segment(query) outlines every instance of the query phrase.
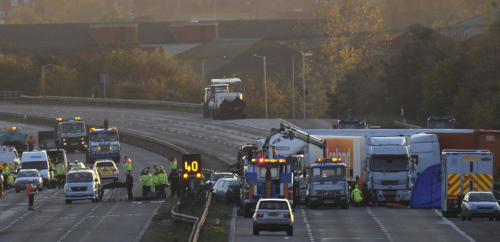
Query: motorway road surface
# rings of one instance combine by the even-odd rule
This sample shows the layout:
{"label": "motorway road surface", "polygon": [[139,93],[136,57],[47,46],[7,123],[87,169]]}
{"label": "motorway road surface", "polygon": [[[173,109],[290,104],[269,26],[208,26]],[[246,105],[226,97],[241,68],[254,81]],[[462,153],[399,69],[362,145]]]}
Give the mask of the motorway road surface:
{"label": "motorway road surface", "polygon": [[[126,197],[126,190],[116,189],[117,195],[115,201],[111,200],[111,190],[106,189],[103,202],[93,203],[89,200],[75,201],[71,204],[65,204],[63,189],[44,189],[35,196],[34,211],[28,211],[28,198],[25,192],[16,193],[13,188],[4,191],[4,195],[0,202],[0,241],[118,241],[133,241],[140,238],[145,225],[150,219],[157,208],[161,205],[162,201],[142,202],[132,202],[124,201]],[[140,183],[140,169],[148,166],[153,167],[154,164],[167,166],[162,157],[122,143],[122,149],[127,151],[133,157],[132,172],[134,179],[133,194],[140,197],[142,190]],[[68,154],[68,161],[84,160],[84,153]],[[125,171],[123,163],[117,163],[120,173],[120,181],[125,180]],[[23,129],[29,133],[40,129],[40,127],[29,125],[23,125]],[[12,123],[0,122],[0,125],[11,125]],[[104,179],[103,183],[112,182]]]}
{"label": "motorway road surface", "polygon": [[[473,221],[462,221],[458,218],[444,219],[433,210],[421,209],[389,209],[380,207],[340,209],[323,209],[313,210],[305,207],[297,209],[293,236],[289,237],[283,232],[263,232],[257,237],[252,235],[251,219],[235,216],[232,236],[229,241],[274,241],[280,239],[303,241],[464,241],[500,241],[500,222],[486,219],[473,219]],[[7,112],[25,113],[49,117],[67,117],[80,116],[88,122],[100,124],[106,117],[112,126],[144,134],[187,147],[192,147],[214,156],[227,163],[234,163],[237,150],[242,143],[261,138],[269,134],[270,128],[279,128],[280,119],[261,120],[251,119],[221,121],[202,118],[201,114],[163,111],[159,110],[134,110],[126,109],[32,105],[16,105],[8,103],[0,103],[0,110]],[[331,128],[331,120],[287,120],[301,128]],[[83,202],[77,205],[90,206],[80,215],[86,219],[97,219],[92,217],[94,205]],[[126,215],[128,207],[120,205],[113,210]],[[4,214],[0,213],[0,227],[7,227],[3,219]],[[101,207],[111,205],[103,203],[94,210],[99,212]],[[134,236],[129,236],[126,240],[133,240]],[[52,226],[48,226],[52,230],[58,230]],[[3,235],[0,229],[0,241]],[[134,218],[131,213],[127,218]],[[27,199],[25,194],[24,199],[26,205]],[[25,212],[17,214],[22,216]],[[113,207],[102,207],[108,209]]]}

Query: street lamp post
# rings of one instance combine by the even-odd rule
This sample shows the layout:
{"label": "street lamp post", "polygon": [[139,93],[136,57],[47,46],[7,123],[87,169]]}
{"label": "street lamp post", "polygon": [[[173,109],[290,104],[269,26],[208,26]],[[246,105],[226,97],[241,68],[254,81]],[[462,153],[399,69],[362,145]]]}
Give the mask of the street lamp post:
{"label": "street lamp post", "polygon": [[255,54],[252,56],[262,58],[263,60],[263,64],[264,76],[263,74],[264,80],[265,98],[265,113],[266,119],[268,118],[268,114],[267,95],[267,89],[266,66],[266,57],[264,56],[258,56]]}
{"label": "street lamp post", "polygon": [[303,67],[302,71],[303,77],[303,107],[304,119],[306,119],[306,108],[305,91],[305,57],[308,56],[312,56],[312,54],[310,53],[305,53],[301,51],[303,59]]}
{"label": "street lamp post", "polygon": [[42,96],[45,96],[45,86],[44,73],[44,69],[47,67],[49,67],[53,65],[51,64],[47,65],[43,65],[42,68]]}
{"label": "street lamp post", "polygon": [[292,118],[295,119],[295,111],[294,96],[295,96],[294,93],[294,56],[292,56]]}
{"label": "street lamp post", "polygon": [[202,59],[202,92],[204,91],[205,83],[205,73],[204,62],[208,60],[215,60],[226,59],[230,59],[226,56],[222,56],[224,57],[214,58],[206,59]]}

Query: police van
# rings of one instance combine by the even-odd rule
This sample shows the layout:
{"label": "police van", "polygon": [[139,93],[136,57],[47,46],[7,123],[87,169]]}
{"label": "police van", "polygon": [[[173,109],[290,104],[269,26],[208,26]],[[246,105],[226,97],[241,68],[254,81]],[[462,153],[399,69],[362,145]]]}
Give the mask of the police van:
{"label": "police van", "polygon": [[8,166],[10,171],[9,180],[9,184],[14,187],[14,181],[17,176],[18,171],[20,168],[20,158],[16,149],[13,147],[2,146],[1,148],[0,146],[0,161],[4,162],[0,164],[0,170],[2,170],[3,171],[6,166]]}
{"label": "police van", "polygon": [[51,181],[53,177],[54,179],[53,170],[54,170],[47,154],[46,151],[33,151],[29,152],[24,152],[21,159],[21,169],[37,169],[43,178],[43,182],[47,188],[51,188]]}

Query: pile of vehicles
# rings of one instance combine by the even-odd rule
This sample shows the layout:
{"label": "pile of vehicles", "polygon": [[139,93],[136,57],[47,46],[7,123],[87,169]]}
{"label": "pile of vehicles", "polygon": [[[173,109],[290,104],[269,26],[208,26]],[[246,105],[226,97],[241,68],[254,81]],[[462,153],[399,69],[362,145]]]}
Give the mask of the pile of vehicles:
{"label": "pile of vehicles", "polygon": [[[312,208],[323,206],[337,206],[345,208],[349,207],[351,188],[354,182],[353,175],[357,173],[363,182],[364,202],[369,205],[396,203],[406,205],[410,203],[412,189],[416,179],[426,168],[441,163],[438,178],[442,185],[441,206],[444,216],[456,216],[461,213],[467,218],[478,214],[467,215],[471,210],[464,211],[461,207],[462,201],[468,192],[494,192],[494,181],[500,179],[500,159],[495,160],[492,153],[500,153],[500,132],[489,130],[421,129],[361,129],[301,130],[294,129],[282,123],[279,129],[272,129],[270,136],[252,143],[241,146],[237,163],[229,169],[238,175],[241,181],[241,192],[240,203],[246,217],[251,216],[259,199],[266,198],[286,198],[293,207],[298,203],[304,203]],[[496,218],[496,211],[490,218]],[[460,168],[450,168],[452,164]]]}
{"label": "pile of vehicles", "polygon": [[[39,150],[26,151],[27,136],[20,127],[3,128],[1,132],[2,142],[0,149],[0,170],[8,169],[8,184],[15,188],[16,193],[26,189],[26,185],[30,179],[40,192],[45,188],[51,188],[56,186],[56,166],[60,163],[65,174],[62,184],[65,188],[65,197],[66,203],[70,203],[74,200],[88,199],[96,202],[102,199],[103,190],[100,177],[113,179],[117,181],[119,176],[118,169],[115,163],[120,161],[120,147],[117,127],[108,128],[106,119],[102,128],[88,128],[84,121],[79,116],[71,119],[56,118],[54,130],[38,132],[38,144]],[[92,169],[86,167],[83,163],[76,161],[72,164],[68,164],[66,152],[73,152],[77,150],[86,154],[87,163],[95,163]],[[18,153],[17,147],[24,152]],[[94,187],[90,191],[87,187]]]}

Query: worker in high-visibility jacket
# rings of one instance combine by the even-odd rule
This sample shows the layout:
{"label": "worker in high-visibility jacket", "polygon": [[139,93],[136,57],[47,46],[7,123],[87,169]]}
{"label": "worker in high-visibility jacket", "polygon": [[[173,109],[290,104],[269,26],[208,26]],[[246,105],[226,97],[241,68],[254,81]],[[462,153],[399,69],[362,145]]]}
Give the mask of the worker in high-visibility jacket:
{"label": "worker in high-visibility jacket", "polygon": [[26,192],[29,198],[29,203],[28,210],[34,210],[33,206],[34,202],[34,196],[36,192],[35,187],[36,186],[32,185],[32,180],[29,180],[27,185],[26,188]]}
{"label": "worker in high-visibility jacket", "polygon": [[355,177],[355,185],[358,185],[359,190],[360,188],[361,194],[361,196],[364,200],[364,194],[363,187],[364,187],[362,179],[356,174],[354,177]]}
{"label": "worker in high-visibility jacket", "polygon": [[57,178],[58,188],[59,190],[62,187],[64,187],[62,183],[65,178],[66,173],[64,165],[63,166],[62,162],[59,162],[56,166],[56,174],[55,174]]}
{"label": "worker in high-visibility jacket", "polygon": [[159,175],[159,195],[160,198],[166,198],[166,194],[165,189],[168,182],[168,178],[165,171],[164,171],[162,166],[160,166]]}
{"label": "worker in high-visibility jacket", "polygon": [[153,183],[155,192],[159,193],[159,182],[160,182],[159,178],[160,178],[159,174],[159,170],[156,170],[155,168],[153,175]]}
{"label": "worker in high-visibility jacket", "polygon": [[351,193],[351,198],[354,202],[354,205],[357,206],[362,206],[363,197],[362,199],[361,194],[361,192],[358,186],[359,185],[355,185],[355,187]]}
{"label": "worker in high-visibility jacket", "polygon": [[4,188],[6,189],[8,188],[9,180],[10,171],[9,164],[7,163],[3,163],[3,167],[2,174],[4,178]]}
{"label": "worker in high-visibility jacket", "polygon": [[147,194],[146,189],[147,191],[147,187],[146,182],[148,178],[148,174],[146,168],[144,168],[141,172],[141,178],[140,178],[142,189],[142,196],[146,196]]}
{"label": "worker in high-visibility jacket", "polygon": [[147,174],[146,183],[146,193],[151,192],[151,188],[153,185],[153,175],[151,173],[150,168],[149,166],[146,170]]}
{"label": "worker in high-visibility jacket", "polygon": [[124,164],[126,171],[131,172],[132,168],[132,160],[127,156],[125,156],[125,164]]}
{"label": "worker in high-visibility jacket", "polygon": [[171,156],[171,166],[170,164],[171,171],[176,170],[177,170],[177,161],[175,157],[173,156]]}

